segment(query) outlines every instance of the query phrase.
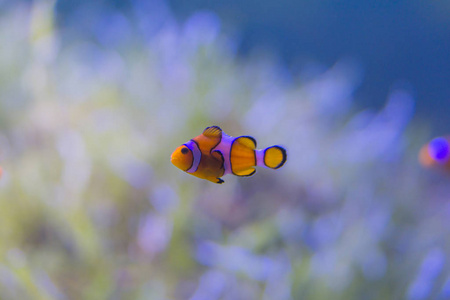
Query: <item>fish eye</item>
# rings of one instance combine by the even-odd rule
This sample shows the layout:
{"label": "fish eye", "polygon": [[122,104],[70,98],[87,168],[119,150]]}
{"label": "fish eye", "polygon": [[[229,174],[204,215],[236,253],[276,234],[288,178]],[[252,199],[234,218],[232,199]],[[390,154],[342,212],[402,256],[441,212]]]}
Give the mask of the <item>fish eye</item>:
{"label": "fish eye", "polygon": [[189,152],[188,148],[184,147],[181,149],[181,153],[183,154],[187,154]]}

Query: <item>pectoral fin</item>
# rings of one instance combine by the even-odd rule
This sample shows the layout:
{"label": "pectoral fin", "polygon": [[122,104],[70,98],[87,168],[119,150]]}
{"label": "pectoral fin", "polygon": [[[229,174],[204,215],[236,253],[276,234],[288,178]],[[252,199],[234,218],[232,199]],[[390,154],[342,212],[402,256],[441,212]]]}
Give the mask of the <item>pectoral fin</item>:
{"label": "pectoral fin", "polygon": [[[224,172],[224,158],[221,152],[217,150],[216,150],[212,152],[211,155],[213,157],[218,161],[219,161],[221,165],[220,166],[221,171]],[[222,174],[223,176],[223,173]]]}

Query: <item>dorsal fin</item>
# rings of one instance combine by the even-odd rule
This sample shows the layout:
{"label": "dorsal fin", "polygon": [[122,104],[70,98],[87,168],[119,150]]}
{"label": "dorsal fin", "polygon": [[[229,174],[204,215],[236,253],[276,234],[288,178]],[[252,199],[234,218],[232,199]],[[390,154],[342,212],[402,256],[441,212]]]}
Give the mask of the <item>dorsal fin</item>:
{"label": "dorsal fin", "polygon": [[222,129],[218,126],[210,126],[212,127],[208,127],[203,131],[203,135],[207,137],[215,138],[223,136],[222,135]]}
{"label": "dorsal fin", "polygon": [[240,143],[242,145],[250,148],[251,149],[255,149],[257,145],[256,142],[256,141],[253,137],[249,136],[239,136],[236,141]]}

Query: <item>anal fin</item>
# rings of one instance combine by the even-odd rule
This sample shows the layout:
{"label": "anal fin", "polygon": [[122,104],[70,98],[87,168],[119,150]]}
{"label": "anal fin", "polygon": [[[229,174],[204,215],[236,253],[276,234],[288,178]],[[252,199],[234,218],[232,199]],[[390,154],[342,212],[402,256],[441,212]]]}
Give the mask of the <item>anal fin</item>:
{"label": "anal fin", "polygon": [[251,176],[256,173],[256,169],[252,167],[250,168],[238,171],[234,171],[234,174],[241,177],[247,177]]}
{"label": "anal fin", "polygon": [[224,180],[220,178],[214,177],[207,177],[209,178],[205,178],[205,179],[214,183],[220,184],[224,183]]}

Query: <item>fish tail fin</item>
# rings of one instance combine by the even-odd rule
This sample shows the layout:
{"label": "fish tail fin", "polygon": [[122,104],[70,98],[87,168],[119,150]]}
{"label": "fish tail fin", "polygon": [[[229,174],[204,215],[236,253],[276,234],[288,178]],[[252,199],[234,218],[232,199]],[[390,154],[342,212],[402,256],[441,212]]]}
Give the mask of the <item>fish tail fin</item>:
{"label": "fish tail fin", "polygon": [[287,157],[287,155],[286,151],[283,147],[275,145],[267,148],[263,150],[262,161],[257,165],[261,165],[269,168],[276,169],[277,169],[283,166],[286,161]]}

